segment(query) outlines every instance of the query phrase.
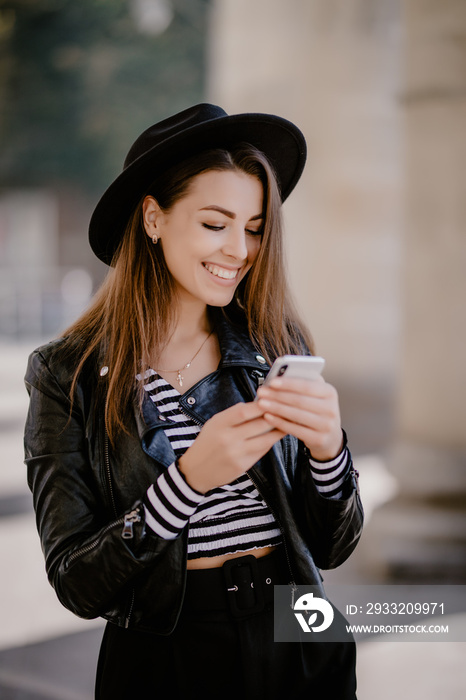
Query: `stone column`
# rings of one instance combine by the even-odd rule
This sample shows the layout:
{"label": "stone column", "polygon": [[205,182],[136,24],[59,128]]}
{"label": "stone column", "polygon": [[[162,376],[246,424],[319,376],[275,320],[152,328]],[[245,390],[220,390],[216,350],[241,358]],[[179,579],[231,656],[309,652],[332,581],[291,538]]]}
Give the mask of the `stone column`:
{"label": "stone column", "polygon": [[405,132],[406,203],[402,302],[401,371],[398,385],[397,438],[390,460],[391,470],[399,480],[400,494],[396,500],[378,512],[372,526],[378,531],[379,538],[373,554],[388,576],[410,580],[421,579],[432,581],[466,581],[466,38],[466,4],[461,0],[445,0],[435,3],[422,0],[404,0],[406,41],[405,62],[405,88],[402,98]]}

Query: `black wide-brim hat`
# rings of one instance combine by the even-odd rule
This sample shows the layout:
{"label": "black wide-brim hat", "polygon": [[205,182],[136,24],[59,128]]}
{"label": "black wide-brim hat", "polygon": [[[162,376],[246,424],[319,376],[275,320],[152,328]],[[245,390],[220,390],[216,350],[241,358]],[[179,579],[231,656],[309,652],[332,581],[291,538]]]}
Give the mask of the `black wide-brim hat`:
{"label": "black wide-brim hat", "polygon": [[282,203],[288,197],[301,176],[306,160],[306,144],[303,134],[294,124],[283,118],[274,115],[255,113],[229,115],[220,107],[208,104],[201,104],[185,110],[150,127],[141,134],[131,147],[125,160],[122,172],[104,193],[93,212],[89,228],[89,239],[91,247],[96,256],[106,264],[110,264],[123,235],[128,221],[137,204],[155,179],[171,166],[210,148],[228,148],[240,143],[249,143],[264,153],[275,170],[281,195]]}

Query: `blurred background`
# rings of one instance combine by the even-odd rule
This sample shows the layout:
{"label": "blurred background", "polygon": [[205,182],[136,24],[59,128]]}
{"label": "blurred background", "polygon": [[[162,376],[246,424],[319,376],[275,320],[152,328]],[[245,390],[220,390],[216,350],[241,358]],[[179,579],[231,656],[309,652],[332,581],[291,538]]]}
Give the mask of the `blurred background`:
{"label": "blurred background", "polygon": [[[368,523],[357,551],[344,566],[325,574],[326,582],[442,584],[466,585],[466,2],[460,0],[15,0],[0,0],[0,448],[0,555],[1,559],[0,698],[23,700],[90,700],[103,623],[81,621],[60,606],[46,579],[23,463],[22,433],[28,400],[22,381],[29,351],[56,336],[81,312],[105,275],[106,267],[93,257],[87,243],[87,222],[100,195],[119,172],[130,145],[144,128],[199,101],[218,103],[228,112],[273,112],[296,122],[308,140],[309,162],[302,180],[285,206],[289,274],[297,302],[314,335],[319,353],[327,358],[326,377],[339,389],[343,419],[359,474]],[[465,644],[368,642],[359,643],[359,700],[459,698],[466,694]]]}

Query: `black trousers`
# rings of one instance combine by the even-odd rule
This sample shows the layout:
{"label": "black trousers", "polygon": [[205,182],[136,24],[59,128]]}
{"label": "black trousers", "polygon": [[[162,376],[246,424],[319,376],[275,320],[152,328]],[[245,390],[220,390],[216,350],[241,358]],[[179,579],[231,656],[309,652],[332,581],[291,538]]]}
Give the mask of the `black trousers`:
{"label": "black trousers", "polygon": [[[131,700],[135,698],[151,698],[222,700],[280,700],[297,699],[322,700],[329,698],[343,700],[356,700],[355,643],[298,643],[274,642],[273,585],[286,583],[287,574],[279,552],[254,561],[249,557],[231,560],[233,568],[189,571],[185,603],[176,630],[169,636],[155,635],[107,624],[100,652],[96,683],[96,700]],[[251,562],[254,569],[254,587],[258,588],[257,579],[263,580],[263,590],[258,598],[249,581]]]}

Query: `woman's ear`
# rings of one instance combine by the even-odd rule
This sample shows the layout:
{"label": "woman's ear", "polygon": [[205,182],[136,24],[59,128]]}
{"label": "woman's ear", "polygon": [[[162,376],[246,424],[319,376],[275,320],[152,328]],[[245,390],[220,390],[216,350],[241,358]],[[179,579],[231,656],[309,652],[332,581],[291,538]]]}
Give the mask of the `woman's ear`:
{"label": "woman's ear", "polygon": [[156,200],[151,196],[146,196],[143,202],[143,219],[145,231],[150,238],[154,240],[155,236],[157,241],[160,236],[160,232],[158,227],[161,219],[162,211]]}

